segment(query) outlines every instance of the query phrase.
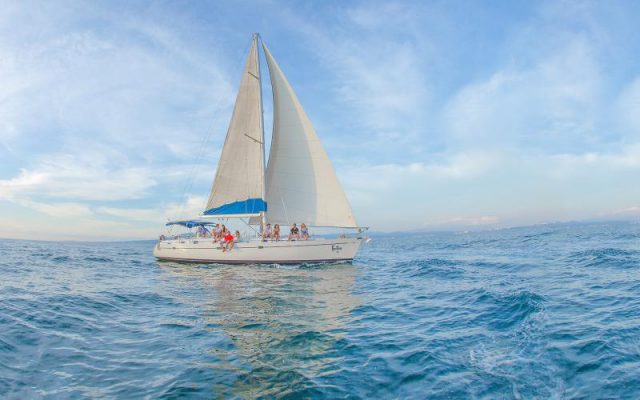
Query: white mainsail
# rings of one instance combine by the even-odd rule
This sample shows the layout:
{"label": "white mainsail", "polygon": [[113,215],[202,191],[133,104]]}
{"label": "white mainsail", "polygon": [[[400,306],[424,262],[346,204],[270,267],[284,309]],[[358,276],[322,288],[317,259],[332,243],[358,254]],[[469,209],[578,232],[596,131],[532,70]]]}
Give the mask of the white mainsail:
{"label": "white mainsail", "polygon": [[273,133],[266,175],[266,198],[268,206],[267,218],[270,222],[287,225],[294,223],[305,223],[313,226],[358,227],[351,208],[330,161],[295,93],[263,41],[263,46],[269,70],[273,93],[274,112]]}
{"label": "white mainsail", "polygon": [[226,215],[249,214],[256,215],[265,210],[264,193],[264,141],[259,60],[258,55],[257,34],[253,39],[242,77],[232,116],[214,180],[204,213],[206,215]]}

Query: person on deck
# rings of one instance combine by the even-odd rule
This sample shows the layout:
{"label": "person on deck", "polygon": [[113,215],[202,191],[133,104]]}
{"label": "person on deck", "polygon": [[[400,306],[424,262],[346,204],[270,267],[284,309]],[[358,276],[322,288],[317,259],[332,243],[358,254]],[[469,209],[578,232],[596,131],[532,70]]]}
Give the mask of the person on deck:
{"label": "person on deck", "polygon": [[222,230],[219,223],[217,224],[216,224],[214,229],[213,232],[213,241],[215,242],[221,239]]}
{"label": "person on deck", "polygon": [[220,242],[218,243],[223,243],[224,241],[224,236],[228,233],[229,233],[225,226],[222,223],[218,229],[219,232],[214,239],[213,243]]}
{"label": "person on deck", "polygon": [[307,225],[306,227],[305,223],[302,223],[300,226],[300,232],[302,240],[307,240],[309,239],[309,235]]}
{"label": "person on deck", "polygon": [[236,230],[234,236],[235,234],[235,239],[233,239],[237,242],[239,242],[241,238],[241,235],[239,230]]}
{"label": "person on deck", "polygon": [[289,240],[299,240],[300,238],[299,230],[295,223],[294,223],[290,230]]}
{"label": "person on deck", "polygon": [[266,241],[267,239],[271,239],[273,235],[273,232],[270,223],[267,223],[262,235],[262,241]]}
{"label": "person on deck", "polygon": [[209,236],[209,232],[207,228],[205,226],[201,225],[198,227],[197,236],[198,237],[207,238],[205,237]]}
{"label": "person on deck", "polygon": [[234,245],[234,237],[231,233],[230,231],[226,231],[226,233],[224,237],[223,238],[222,250],[223,252],[232,250]]}
{"label": "person on deck", "polygon": [[280,235],[280,229],[279,224],[275,224],[274,226],[273,235],[273,240],[278,241],[279,241]]}

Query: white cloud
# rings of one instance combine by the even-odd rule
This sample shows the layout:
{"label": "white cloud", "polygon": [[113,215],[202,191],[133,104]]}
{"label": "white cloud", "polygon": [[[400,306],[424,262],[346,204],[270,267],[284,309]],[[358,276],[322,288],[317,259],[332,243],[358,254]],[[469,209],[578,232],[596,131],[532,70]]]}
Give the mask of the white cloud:
{"label": "white cloud", "polygon": [[590,152],[579,154],[557,154],[548,157],[548,160],[557,167],[551,172],[556,176],[569,176],[573,174],[582,174],[587,170],[612,172],[640,170],[640,142],[631,144],[624,146],[619,152]]}
{"label": "white cloud", "polygon": [[[80,138],[88,138],[106,144],[115,144],[133,154],[138,154],[156,162],[168,152],[179,157],[190,157],[201,148],[201,138],[212,131],[218,133],[216,140],[221,141],[230,110],[233,104],[235,84],[221,64],[218,48],[201,49],[178,27],[161,25],[139,15],[116,11],[100,5],[69,2],[66,6],[12,7],[15,17],[2,20],[0,32],[5,32],[0,47],[0,75],[3,83],[0,87],[0,136],[5,151],[43,153],[50,151],[41,144],[49,141],[55,151]],[[94,25],[87,25],[83,19],[95,17]],[[24,24],[23,20],[32,20],[33,24]],[[180,142],[179,149],[174,142]]]}
{"label": "white cloud", "polygon": [[18,217],[11,215],[3,218],[3,222],[0,226],[0,238],[17,238],[43,240],[78,240],[82,241],[93,240],[116,240],[139,239],[151,239],[157,236],[160,229],[159,225],[152,226],[124,221],[116,221],[99,219],[94,216],[69,214],[65,217],[56,218],[45,222],[41,216],[30,214]]}
{"label": "white cloud", "polygon": [[204,209],[206,198],[201,196],[187,195],[182,203],[170,203],[158,208],[147,209],[115,207],[99,207],[95,209],[96,213],[109,215],[128,220],[144,221],[156,223],[161,223],[172,220],[177,220],[197,217]]}
{"label": "white cloud", "polygon": [[104,214],[121,218],[127,220],[158,222],[162,221],[161,217],[157,209],[150,209],[128,208],[106,207],[96,207],[95,212],[100,214]]}
{"label": "white cloud", "polygon": [[368,153],[386,150],[381,153],[394,154],[398,150],[416,154],[422,142],[423,125],[430,115],[430,94],[426,71],[428,67],[425,58],[428,47],[417,32],[418,18],[412,8],[401,4],[367,4],[347,5],[336,10],[335,25],[330,29],[308,24],[307,17],[285,9],[285,20],[290,27],[306,36],[308,43],[313,46],[313,56],[322,61],[322,68],[332,71],[328,78],[322,82],[323,87],[332,88],[325,94],[331,98],[332,105],[328,107],[333,114],[338,114],[344,120],[342,124],[330,125],[332,121],[320,121],[335,131],[340,132],[340,140],[324,141],[339,148],[346,144],[353,145],[367,139]]}
{"label": "white cloud", "polygon": [[82,218],[91,216],[94,214],[87,205],[79,203],[51,203],[37,202],[27,199],[18,200],[18,204],[48,215],[57,218]]}
{"label": "white cloud", "polygon": [[[3,217],[3,222],[0,226],[0,238],[5,237],[50,240],[91,240],[134,239],[152,239],[162,232],[164,223],[170,220],[193,218],[201,213],[206,199],[201,196],[188,195],[183,202],[169,203],[153,208],[109,207],[93,207],[86,204],[66,202],[41,202],[23,198],[9,200],[13,203],[37,212],[31,212],[21,217],[16,217],[10,214]],[[50,219],[43,219],[42,214],[46,215]],[[0,206],[4,199],[0,198]]]}
{"label": "white cloud", "polygon": [[537,63],[534,67],[522,69],[509,67],[494,73],[488,80],[468,85],[459,91],[445,108],[445,125],[459,145],[478,147],[527,148],[546,151],[566,151],[573,147],[577,152],[589,145],[596,128],[598,102],[601,83],[601,76],[595,61],[593,51],[585,38],[576,38]]}
{"label": "white cloud", "polygon": [[618,215],[616,216],[623,215],[627,215],[640,216],[640,206],[633,206],[625,208],[621,209],[615,210],[614,211],[609,214],[611,215]]}
{"label": "white cloud", "polygon": [[624,129],[629,136],[640,140],[640,78],[635,78],[623,91],[618,99],[617,110],[621,124],[621,128]]}
{"label": "white cloud", "polygon": [[187,195],[184,201],[177,203],[170,204],[163,209],[162,214],[165,220],[176,219],[192,218],[203,212],[205,207],[207,198],[202,196]]}
{"label": "white cloud", "polygon": [[440,228],[447,226],[458,227],[478,224],[497,225],[516,225],[554,221],[583,219],[606,212],[615,204],[622,207],[634,198],[640,197],[640,186],[628,187],[623,183],[640,175],[640,147],[632,144],[620,152],[546,155],[523,154],[519,152],[487,153],[478,152],[448,155],[437,163],[390,164],[355,167],[342,171],[343,183],[361,224],[384,230],[404,229],[420,224]]}
{"label": "white cloud", "polygon": [[80,156],[71,154],[61,154],[44,158],[34,169],[22,169],[18,176],[10,179],[0,180],[0,197],[10,200],[16,198],[35,197],[39,198],[46,197],[61,199],[84,200],[116,200],[142,198],[148,190],[156,184],[149,169],[142,167],[134,167],[118,166],[108,160],[103,156],[93,153]]}
{"label": "white cloud", "polygon": [[426,226],[436,228],[442,226],[451,227],[451,226],[455,227],[478,226],[496,225],[499,224],[500,220],[497,216],[479,216],[477,217],[456,217],[432,223],[425,225]]}
{"label": "white cloud", "polygon": [[333,51],[331,55],[338,72],[338,99],[352,105],[363,124],[388,139],[406,136],[407,119],[417,122],[421,110],[426,109],[426,83],[417,54],[419,49],[409,43],[378,42],[374,48],[365,48],[362,41],[342,41],[329,45]]}
{"label": "white cloud", "polygon": [[[397,183],[411,181],[422,185],[426,180],[441,181],[472,179],[487,173],[493,169],[501,166],[503,155],[497,152],[469,152],[467,153],[457,153],[440,156],[441,161],[425,162],[417,162],[406,164],[395,163],[391,164],[367,165],[358,166],[346,169],[343,174],[343,179],[346,186],[357,191],[364,190],[395,190]],[[378,193],[376,198],[382,193]]]}
{"label": "white cloud", "polygon": [[618,210],[617,209],[614,213],[618,214],[623,213],[640,213],[640,206],[636,206],[632,207],[629,207],[624,209]]}

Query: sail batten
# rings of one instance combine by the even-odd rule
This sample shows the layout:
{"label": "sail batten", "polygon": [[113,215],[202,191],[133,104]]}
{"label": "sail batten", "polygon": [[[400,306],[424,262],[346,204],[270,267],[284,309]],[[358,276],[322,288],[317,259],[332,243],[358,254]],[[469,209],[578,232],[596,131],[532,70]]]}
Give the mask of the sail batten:
{"label": "sail batten", "polygon": [[257,35],[255,35],[247,58],[233,112],[205,211],[203,215],[234,214],[257,214],[266,211],[264,180],[264,141],[259,61],[258,54]]}
{"label": "sail batten", "polygon": [[267,214],[269,222],[289,225],[295,222],[315,226],[357,227],[351,208],[330,161],[310,121],[291,86],[263,41],[262,43],[272,84],[274,117],[273,122],[273,133],[265,181],[266,199],[269,209]]}

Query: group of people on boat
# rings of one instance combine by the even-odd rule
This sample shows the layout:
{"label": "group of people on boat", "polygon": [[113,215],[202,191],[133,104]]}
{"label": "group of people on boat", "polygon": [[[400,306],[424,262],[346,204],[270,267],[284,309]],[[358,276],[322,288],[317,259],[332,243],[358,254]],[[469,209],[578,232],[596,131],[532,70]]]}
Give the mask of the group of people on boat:
{"label": "group of people on boat", "polygon": [[224,224],[216,224],[211,235],[213,239],[213,243],[220,243],[222,248],[222,252],[230,251],[233,249],[235,242],[240,241],[241,237],[240,233],[237,229],[233,235],[230,230],[228,230]]}
{"label": "group of people on boat", "polygon": [[[303,222],[300,226],[300,228],[297,227],[296,223],[293,223],[289,233],[288,240],[309,240],[309,234],[307,226]],[[267,223],[263,231],[262,236],[263,241],[271,240],[280,241],[280,229],[279,224],[275,224],[272,228],[270,223]]]}
{"label": "group of people on boat", "polygon": [[[196,232],[196,237],[201,238],[212,238],[214,244],[219,242],[224,252],[232,250],[236,242],[240,241],[241,237],[240,231],[236,230],[234,234],[223,224],[217,224],[210,230],[204,225],[198,225]],[[303,240],[308,240],[310,236],[308,229],[305,223],[301,223],[299,228],[294,222],[288,236],[288,241]],[[280,227],[278,223],[272,227],[268,222],[262,232],[262,241],[272,240],[275,241],[280,241]],[[160,240],[165,240],[165,236],[161,235]]]}

